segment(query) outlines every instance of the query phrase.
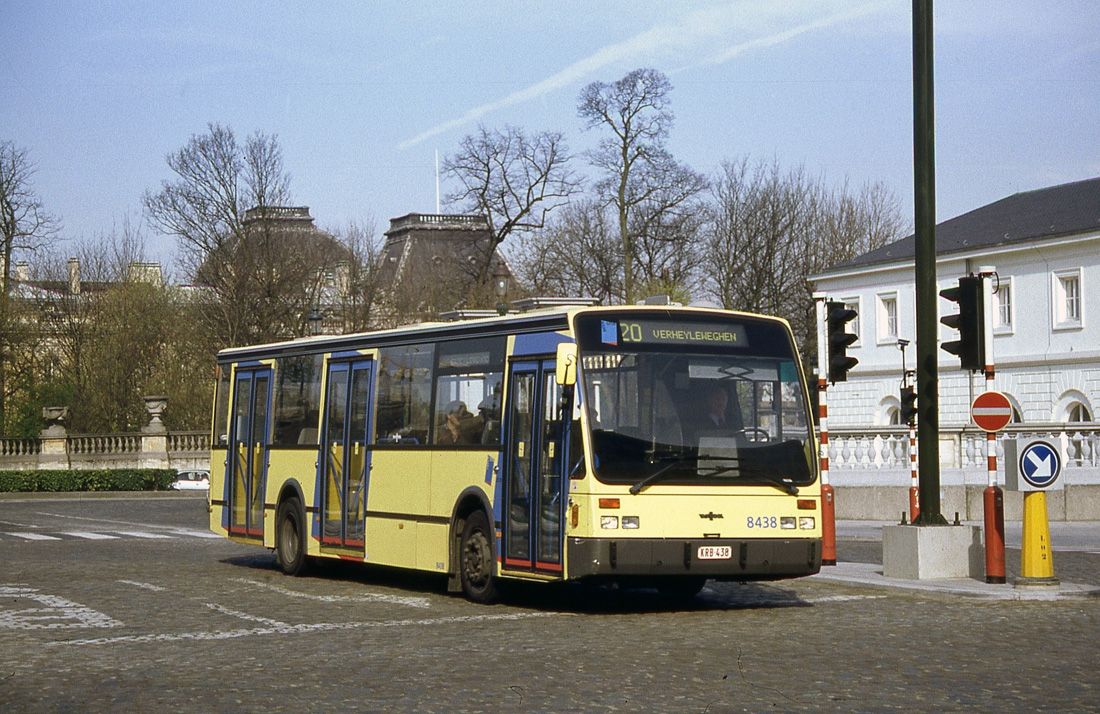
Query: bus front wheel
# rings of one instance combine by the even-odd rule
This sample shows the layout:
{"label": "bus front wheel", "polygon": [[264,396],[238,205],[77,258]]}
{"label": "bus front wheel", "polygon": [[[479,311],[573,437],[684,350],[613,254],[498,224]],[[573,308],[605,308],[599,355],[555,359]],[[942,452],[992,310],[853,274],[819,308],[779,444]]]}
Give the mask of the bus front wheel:
{"label": "bus front wheel", "polygon": [[458,567],[463,591],[467,598],[475,602],[489,603],[494,601],[500,596],[494,573],[495,567],[490,529],[488,520],[483,511],[476,511],[467,516],[461,537]]}
{"label": "bus front wheel", "polygon": [[300,499],[293,497],[285,500],[279,505],[276,521],[276,555],[279,566],[287,575],[304,575],[308,564],[305,514]]}

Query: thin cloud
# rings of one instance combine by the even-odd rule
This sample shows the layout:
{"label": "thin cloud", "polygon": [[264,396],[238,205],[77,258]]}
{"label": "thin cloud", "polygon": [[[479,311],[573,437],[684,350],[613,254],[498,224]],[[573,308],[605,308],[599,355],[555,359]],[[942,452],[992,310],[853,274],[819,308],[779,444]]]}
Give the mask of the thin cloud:
{"label": "thin cloud", "polygon": [[792,18],[804,17],[829,5],[820,1],[792,2],[779,0],[771,3],[741,2],[694,11],[678,22],[657,26],[624,41],[603,47],[544,80],[492,102],[474,108],[460,116],[437,125],[399,144],[401,150],[412,147],[447,131],[476,122],[486,115],[504,108],[531,101],[566,87],[572,86],[612,64],[629,61],[651,61],[656,56],[698,54],[734,34],[758,36],[710,53],[706,59],[682,66],[677,71],[724,63],[749,50],[770,47],[788,41],[800,35],[882,10],[893,2],[888,0],[865,4],[784,29],[774,29],[789,24]]}
{"label": "thin cloud", "polygon": [[730,61],[736,57],[752,50],[770,47],[789,41],[803,34],[876,13],[885,8],[885,3],[872,3],[852,8],[848,10],[821,18],[781,31],[759,37],[725,48],[709,58],[693,64],[677,68],[674,73],[702,67],[723,64]]}

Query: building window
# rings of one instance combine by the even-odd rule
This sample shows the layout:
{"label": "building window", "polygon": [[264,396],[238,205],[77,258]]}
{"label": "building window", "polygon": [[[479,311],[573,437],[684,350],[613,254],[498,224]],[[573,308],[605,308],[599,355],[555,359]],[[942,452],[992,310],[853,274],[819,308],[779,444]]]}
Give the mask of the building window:
{"label": "building window", "polygon": [[858,345],[860,341],[860,325],[861,321],[860,312],[860,302],[858,297],[853,297],[849,298],[844,298],[842,301],[847,309],[853,310],[856,314],[856,318],[846,324],[846,332],[856,335],[857,339],[853,345]]}
{"label": "building window", "polygon": [[1054,314],[1054,329],[1066,329],[1079,328],[1083,325],[1082,302],[1082,289],[1080,268],[1075,270],[1058,272],[1054,274],[1053,286],[1054,290],[1053,302]]}
{"label": "building window", "polygon": [[998,333],[1009,333],[1013,331],[1013,319],[1012,286],[1011,279],[1000,279],[994,295],[994,303],[996,310],[994,317],[994,330]]}
{"label": "building window", "polygon": [[877,335],[879,343],[896,342],[898,332],[897,293],[878,295],[877,318]]}
{"label": "building window", "polygon": [[1071,405],[1068,410],[1067,421],[1072,423],[1091,422],[1092,418],[1088,408],[1083,404],[1078,402]]}

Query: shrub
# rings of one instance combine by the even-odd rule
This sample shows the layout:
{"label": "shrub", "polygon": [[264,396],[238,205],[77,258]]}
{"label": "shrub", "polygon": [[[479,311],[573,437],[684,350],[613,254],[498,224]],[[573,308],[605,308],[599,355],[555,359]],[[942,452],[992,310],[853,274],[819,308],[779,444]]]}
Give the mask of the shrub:
{"label": "shrub", "polygon": [[144,491],[167,490],[177,473],[175,469],[97,469],[93,470],[44,470],[0,471],[0,492],[55,492],[78,491]]}

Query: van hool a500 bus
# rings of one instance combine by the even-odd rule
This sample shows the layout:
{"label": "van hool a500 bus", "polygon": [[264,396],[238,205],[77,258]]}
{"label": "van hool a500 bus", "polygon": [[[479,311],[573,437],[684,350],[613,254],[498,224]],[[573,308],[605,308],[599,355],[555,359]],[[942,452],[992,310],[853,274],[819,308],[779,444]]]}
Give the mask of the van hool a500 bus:
{"label": "van hool a500 bus", "polygon": [[494,599],[503,580],[599,580],[654,587],[669,595],[693,596],[707,580],[777,579],[814,574],[821,565],[821,515],[816,444],[808,407],[808,391],[790,329],[781,319],[712,309],[671,306],[573,307],[458,322],[434,323],[355,335],[310,337],[282,343],[224,350],[219,354],[211,470],[211,529],[234,540],[274,548],[281,569],[297,575],[315,558],[331,557],[446,574],[449,588],[479,602]]}

